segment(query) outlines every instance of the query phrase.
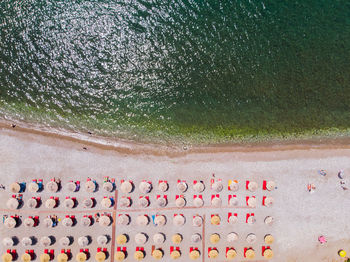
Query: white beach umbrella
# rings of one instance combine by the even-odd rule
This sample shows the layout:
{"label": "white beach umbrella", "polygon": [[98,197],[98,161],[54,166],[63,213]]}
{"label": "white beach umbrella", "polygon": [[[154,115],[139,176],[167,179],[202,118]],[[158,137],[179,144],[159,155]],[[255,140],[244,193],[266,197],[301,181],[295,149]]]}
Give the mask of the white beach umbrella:
{"label": "white beach umbrella", "polygon": [[50,198],[46,200],[45,203],[45,207],[49,209],[53,209],[56,205],[56,200],[51,198]]}
{"label": "white beach umbrella", "polygon": [[130,218],[129,216],[125,214],[120,214],[122,215],[119,215],[117,219],[117,223],[120,225],[128,225],[130,222]]}
{"label": "white beach umbrella", "polygon": [[220,197],[214,197],[211,201],[212,206],[216,207],[220,207],[222,205],[222,201]]}
{"label": "white beach umbrella", "polygon": [[185,217],[182,215],[176,215],[173,219],[173,224],[176,226],[181,226],[185,224]]}
{"label": "white beach umbrella", "polygon": [[62,224],[66,227],[72,227],[73,225],[73,221],[70,217],[66,217],[62,220]]}
{"label": "white beach umbrella", "polygon": [[146,215],[139,215],[136,219],[136,221],[137,225],[141,226],[145,226],[149,224],[150,220],[148,216]]}
{"label": "white beach umbrella", "polygon": [[83,206],[86,208],[92,208],[94,204],[93,200],[90,198],[85,198],[83,201]]}
{"label": "white beach umbrella", "polygon": [[138,200],[138,205],[143,208],[144,208],[148,207],[150,203],[149,204],[149,200],[145,197],[140,197]]}
{"label": "white beach umbrella", "polygon": [[231,215],[228,220],[229,224],[232,225],[237,223],[238,222],[238,218],[236,216],[232,215]]}
{"label": "white beach umbrella", "polygon": [[78,245],[81,247],[85,247],[89,245],[89,240],[87,236],[81,236],[83,237],[79,237],[78,240]]}
{"label": "white beach umbrella", "polygon": [[246,239],[247,243],[252,244],[255,242],[256,242],[257,237],[256,236],[255,234],[251,233],[247,235]]}
{"label": "white beach umbrella", "polygon": [[108,237],[105,235],[101,235],[97,237],[97,241],[98,245],[102,245],[102,246],[107,244],[108,242]]}
{"label": "white beach umbrella", "polygon": [[230,185],[229,186],[229,190],[232,191],[238,191],[239,187],[239,186],[237,181],[232,181]]}
{"label": "white beach umbrella", "polygon": [[47,219],[46,217],[43,221],[43,225],[48,228],[53,226],[53,222],[52,218],[47,217]]}
{"label": "white beach umbrella", "polygon": [[195,199],[194,197],[193,203],[195,207],[199,207],[203,206],[204,202],[202,198],[196,197]]}
{"label": "white beach umbrella", "polygon": [[66,184],[66,189],[70,192],[75,192],[77,188],[76,182],[75,184],[73,181],[71,181]]}
{"label": "white beach umbrella", "polygon": [[275,181],[268,181],[266,185],[267,190],[271,191],[275,189],[276,188],[276,184]]}
{"label": "white beach umbrella", "polygon": [[265,200],[265,206],[269,207],[273,205],[274,201],[275,200],[271,197],[266,197]]}
{"label": "white beach umbrella", "polygon": [[148,182],[144,181],[142,181],[139,185],[139,189],[142,194],[144,194],[149,193],[152,189],[152,184]]}
{"label": "white beach umbrella", "polygon": [[24,226],[27,227],[33,227],[35,223],[34,219],[30,217],[26,218],[24,220]]}
{"label": "white beach umbrella", "polygon": [[161,207],[165,207],[167,204],[167,199],[164,197],[159,197],[156,201],[158,206]]}
{"label": "white beach umbrella", "polygon": [[5,219],[4,223],[5,227],[11,229],[16,227],[17,223],[15,219],[11,217],[9,217]]}
{"label": "white beach umbrella", "polygon": [[69,198],[68,198],[64,200],[63,205],[64,207],[68,209],[72,209],[73,208],[75,204],[73,199]]}
{"label": "white beach umbrella", "polygon": [[258,188],[258,186],[257,182],[254,181],[250,181],[248,184],[248,190],[252,192],[256,191]]}
{"label": "white beach umbrella", "polygon": [[227,235],[227,240],[230,244],[231,243],[238,240],[238,236],[239,237],[237,233],[233,232],[232,232]]}
{"label": "white beach umbrella", "polygon": [[157,215],[154,220],[154,224],[158,226],[163,226],[166,224],[166,220],[167,221],[165,216],[163,215]]}
{"label": "white beach umbrella", "polygon": [[254,208],[256,207],[257,202],[255,197],[249,197],[247,203],[249,207]]}
{"label": "white beach umbrella", "polygon": [[55,193],[58,191],[58,183],[54,181],[49,181],[46,185],[46,189],[50,192]]}
{"label": "white beach umbrella", "polygon": [[229,206],[233,207],[234,206],[238,206],[238,202],[239,204],[238,199],[237,197],[231,197],[229,201]]}
{"label": "white beach umbrella", "polygon": [[65,247],[70,245],[70,241],[69,237],[65,236],[66,237],[63,237],[59,239],[59,243],[60,245]]}
{"label": "white beach umbrella", "polygon": [[254,216],[249,216],[247,220],[247,223],[249,224],[253,224],[257,221],[256,220]]}
{"label": "white beach umbrella", "polygon": [[204,183],[201,181],[199,181],[193,185],[194,192],[195,191],[199,193],[204,191],[205,187]]}
{"label": "white beach umbrella", "polygon": [[148,238],[148,236],[144,233],[137,233],[135,236],[135,243],[138,245],[142,245],[146,243]]}
{"label": "white beach umbrella", "polygon": [[32,183],[29,183],[28,187],[28,191],[34,193],[38,192],[39,188],[39,187],[38,183],[34,182],[30,182]]}
{"label": "white beach umbrella", "polygon": [[21,189],[21,187],[19,183],[15,182],[16,183],[12,183],[9,188],[9,189],[11,193],[19,193]]}
{"label": "white beach umbrella", "polygon": [[8,248],[13,246],[14,244],[14,242],[12,238],[6,237],[2,240],[2,244],[6,247]]}
{"label": "white beach umbrella", "polygon": [[167,182],[163,181],[159,183],[158,186],[158,190],[162,192],[166,192],[168,190],[168,186],[169,187]]}
{"label": "white beach umbrella", "polygon": [[33,243],[31,238],[27,237],[23,237],[21,241],[21,244],[25,247],[31,246]]}
{"label": "white beach umbrella", "polygon": [[164,243],[165,239],[165,235],[162,233],[157,233],[153,236],[153,240],[155,244],[159,245],[163,243]]}
{"label": "white beach umbrella", "polygon": [[184,197],[179,197],[175,200],[175,204],[177,207],[181,207],[180,208],[185,206],[186,204],[186,199],[185,201]]}
{"label": "white beach umbrella", "polygon": [[19,207],[19,203],[18,199],[17,199],[13,197],[12,197],[8,199],[6,203],[7,208],[14,210],[18,208]]}
{"label": "white beach umbrella", "polygon": [[102,186],[103,189],[108,192],[112,192],[114,188],[113,184],[111,182],[107,181],[108,182],[104,182]]}
{"label": "white beach umbrella", "polygon": [[129,198],[125,197],[121,197],[120,202],[120,206],[123,207],[130,207],[131,205],[131,200]]}
{"label": "white beach umbrella", "polygon": [[36,199],[32,198],[28,199],[28,200],[26,204],[28,208],[33,209],[37,207],[38,203]]}
{"label": "white beach umbrella", "polygon": [[91,219],[88,217],[85,216],[81,218],[80,223],[83,225],[81,226],[87,227],[91,225]]}
{"label": "white beach umbrella", "polygon": [[85,190],[90,193],[94,192],[96,189],[96,185],[93,181],[89,180],[91,181],[87,181],[85,184]]}
{"label": "white beach umbrella", "polygon": [[197,215],[193,217],[193,226],[199,227],[202,226],[203,220],[203,218],[201,216]]}
{"label": "white beach umbrella", "polygon": [[191,242],[194,243],[199,243],[202,239],[201,235],[198,233],[194,233],[196,234],[192,234],[191,237]]}
{"label": "white beach umbrella", "polygon": [[43,247],[47,247],[51,245],[52,244],[51,239],[50,237],[45,236],[40,239],[40,243]]}
{"label": "white beach umbrella", "polygon": [[101,203],[102,207],[106,208],[110,208],[112,206],[112,202],[110,198],[103,198],[101,201]]}
{"label": "white beach umbrella", "polygon": [[274,218],[270,216],[267,216],[267,218],[266,216],[264,220],[265,224],[270,225],[272,225],[274,221]]}
{"label": "white beach umbrella", "polygon": [[99,221],[99,225],[105,227],[109,226],[111,223],[111,218],[109,216],[103,215],[104,216],[100,216]]}
{"label": "white beach umbrella", "polygon": [[131,193],[133,189],[133,185],[132,182],[128,181],[123,181],[121,185],[121,188],[120,188],[123,193]]}
{"label": "white beach umbrella", "polygon": [[177,184],[177,188],[181,193],[182,191],[182,193],[187,191],[188,187],[187,183],[183,181],[179,182]]}
{"label": "white beach umbrella", "polygon": [[223,190],[223,186],[222,181],[218,181],[220,180],[216,181],[212,184],[212,190],[217,191],[215,192],[219,192]]}

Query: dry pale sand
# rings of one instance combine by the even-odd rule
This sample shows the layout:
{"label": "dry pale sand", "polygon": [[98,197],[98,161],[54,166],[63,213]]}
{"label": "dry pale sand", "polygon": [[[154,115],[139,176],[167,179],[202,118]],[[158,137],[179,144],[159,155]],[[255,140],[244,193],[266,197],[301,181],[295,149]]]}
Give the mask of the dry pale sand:
{"label": "dry pale sand", "polygon": [[[261,179],[268,177],[277,180],[278,188],[274,193],[276,201],[272,213],[276,219],[272,232],[277,240],[274,246],[276,256],[272,261],[344,261],[337,256],[337,251],[342,248],[350,254],[350,190],[345,191],[340,186],[340,179],[336,176],[339,170],[345,170],[345,182],[350,188],[350,147],[345,140],[330,141],[319,144],[315,142],[306,144],[264,145],[209,147],[184,150],[169,147],[135,144],[124,142],[118,144],[106,143],[102,146],[92,141],[88,142],[55,134],[50,134],[19,127],[9,128],[8,123],[3,123],[0,129],[0,177],[2,181],[25,175],[29,177],[48,176],[76,176],[85,177],[97,174],[115,176],[127,174],[176,177],[197,174],[208,176],[214,173],[220,176],[230,174],[236,177]],[[316,184],[316,190],[312,195],[305,189],[309,182]],[[316,239],[320,234],[325,235],[328,241],[325,245],[320,245]],[[327,170],[327,176],[323,177],[316,172],[320,169]]]}

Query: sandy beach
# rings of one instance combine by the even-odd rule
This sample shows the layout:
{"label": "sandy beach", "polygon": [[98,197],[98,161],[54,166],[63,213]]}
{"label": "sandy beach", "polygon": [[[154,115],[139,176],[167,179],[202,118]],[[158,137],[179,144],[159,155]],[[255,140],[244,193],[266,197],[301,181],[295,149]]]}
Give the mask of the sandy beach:
{"label": "sandy beach", "polygon": [[[75,136],[67,137],[61,134],[51,134],[44,131],[36,131],[18,126],[12,128],[7,121],[0,124],[0,184],[26,177],[43,177],[78,178],[82,180],[88,177],[101,176],[120,177],[131,176],[136,177],[147,176],[151,177],[166,176],[170,181],[180,177],[200,176],[210,178],[214,172],[216,176],[231,176],[240,179],[253,179],[261,181],[267,177],[276,181],[277,187],[274,193],[275,203],[270,212],[276,219],[269,232],[275,236],[273,247],[275,257],[270,261],[316,261],[345,261],[336,254],[342,248],[350,254],[350,233],[349,226],[350,208],[350,190],[342,190],[337,173],[343,169],[346,176],[343,180],[346,186],[350,185],[349,177],[350,171],[350,147],[347,139],[341,139],[275,144],[241,145],[179,148],[156,145],[146,145],[121,141],[117,144],[111,141],[100,144],[95,140],[81,140]],[[315,193],[307,192],[307,183],[313,183],[316,187]],[[327,239],[327,243],[321,245],[316,238],[323,234]],[[267,230],[255,227],[256,234],[263,234]],[[317,170],[326,170],[327,176],[320,176]],[[7,213],[2,203],[0,209],[1,215]],[[0,228],[1,236],[7,232],[2,225]],[[0,253],[4,252],[3,246]]]}

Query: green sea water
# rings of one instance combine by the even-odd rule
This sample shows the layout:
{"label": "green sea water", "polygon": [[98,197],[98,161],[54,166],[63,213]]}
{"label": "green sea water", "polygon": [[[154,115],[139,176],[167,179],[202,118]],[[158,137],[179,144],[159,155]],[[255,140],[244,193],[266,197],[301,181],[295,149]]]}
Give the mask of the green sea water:
{"label": "green sea water", "polygon": [[108,0],[93,1],[65,0],[1,0],[0,5],[0,118],[24,121],[50,127],[143,141],[167,142],[204,143],[261,140],[279,138],[286,139],[319,135],[350,135],[350,1],[320,0],[281,1],[277,0],[222,0],[126,0],[122,1]]}

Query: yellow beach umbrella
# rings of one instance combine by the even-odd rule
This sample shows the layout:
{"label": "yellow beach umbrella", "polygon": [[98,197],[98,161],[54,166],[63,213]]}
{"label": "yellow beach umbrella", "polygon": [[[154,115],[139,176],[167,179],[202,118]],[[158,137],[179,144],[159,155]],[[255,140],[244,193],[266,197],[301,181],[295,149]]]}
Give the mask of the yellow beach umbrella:
{"label": "yellow beach umbrella", "polygon": [[27,253],[26,253],[21,256],[21,260],[24,262],[30,262],[32,260],[30,255]]}
{"label": "yellow beach umbrella", "polygon": [[87,260],[87,255],[83,252],[79,252],[76,256],[76,261],[79,262],[83,262]]}
{"label": "yellow beach umbrella", "polygon": [[189,256],[191,260],[195,260],[199,258],[200,256],[200,252],[197,250],[192,250],[189,255]]}
{"label": "yellow beach umbrella", "polygon": [[20,184],[16,182],[14,183],[12,183],[9,188],[10,190],[10,192],[15,193],[19,193],[21,189]]}
{"label": "yellow beach umbrella", "polygon": [[57,261],[60,262],[67,262],[68,260],[68,255],[64,253],[60,253],[57,257]]}
{"label": "yellow beach umbrella", "polygon": [[235,250],[231,248],[231,249],[228,250],[226,254],[227,259],[230,260],[234,259],[237,255],[237,252]]}
{"label": "yellow beach umbrella", "polygon": [[176,250],[173,250],[170,255],[171,258],[173,259],[177,259],[181,257],[181,255],[180,251]]}
{"label": "yellow beach umbrella", "polygon": [[254,259],[255,258],[255,254],[254,250],[250,249],[248,249],[245,254],[246,256],[246,258],[250,259]]}
{"label": "yellow beach umbrella", "polygon": [[269,234],[265,236],[264,239],[265,243],[268,244],[272,244],[274,241],[274,237],[271,235]]}
{"label": "yellow beach umbrella", "polygon": [[123,261],[125,258],[125,253],[122,251],[117,251],[115,254],[115,260],[118,261]]}
{"label": "yellow beach umbrella", "polygon": [[161,259],[163,256],[163,252],[159,249],[155,249],[154,251],[153,249],[152,256],[152,257],[156,259],[157,260]]}
{"label": "yellow beach umbrella", "polygon": [[144,253],[141,251],[136,251],[134,254],[134,259],[138,261],[141,261],[144,257]]}
{"label": "yellow beach umbrella", "polygon": [[46,253],[42,253],[44,254],[41,254],[39,258],[40,262],[49,262],[50,260],[50,255]]}
{"label": "yellow beach umbrella", "polygon": [[5,262],[10,262],[14,259],[13,258],[12,254],[8,253],[6,253],[2,255],[2,261]]}
{"label": "yellow beach umbrella", "polygon": [[263,253],[264,258],[269,259],[273,258],[273,251],[270,249],[265,249],[265,251]]}
{"label": "yellow beach umbrella", "polygon": [[105,261],[106,257],[106,254],[103,252],[97,252],[95,256],[95,260],[98,262],[102,262]]}
{"label": "yellow beach umbrella", "polygon": [[221,221],[220,216],[218,215],[213,215],[211,218],[211,224],[215,225],[219,225]]}
{"label": "yellow beach umbrella", "polygon": [[208,255],[210,259],[214,259],[218,257],[219,255],[219,254],[218,250],[214,249],[213,249],[209,251]]}

